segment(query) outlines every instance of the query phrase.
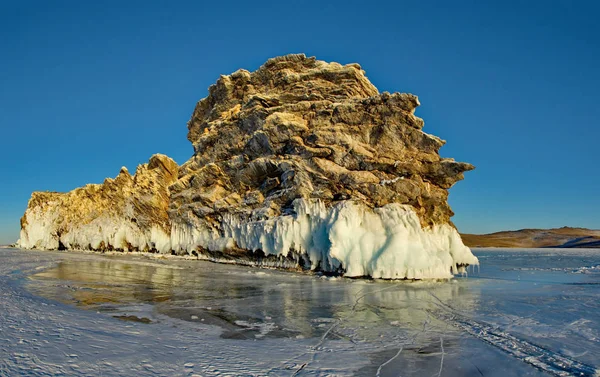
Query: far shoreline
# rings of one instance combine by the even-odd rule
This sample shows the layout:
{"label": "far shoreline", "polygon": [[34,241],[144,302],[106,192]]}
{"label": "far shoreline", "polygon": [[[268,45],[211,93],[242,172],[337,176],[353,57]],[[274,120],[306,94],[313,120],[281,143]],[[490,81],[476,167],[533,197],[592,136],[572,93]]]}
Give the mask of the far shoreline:
{"label": "far shoreline", "polygon": [[566,252],[587,251],[596,251],[600,253],[600,248],[576,248],[554,247],[542,247],[538,248],[524,247],[507,247],[481,246],[467,246],[473,251],[506,251],[510,252],[527,251],[534,251],[538,252],[549,251],[562,251]]}

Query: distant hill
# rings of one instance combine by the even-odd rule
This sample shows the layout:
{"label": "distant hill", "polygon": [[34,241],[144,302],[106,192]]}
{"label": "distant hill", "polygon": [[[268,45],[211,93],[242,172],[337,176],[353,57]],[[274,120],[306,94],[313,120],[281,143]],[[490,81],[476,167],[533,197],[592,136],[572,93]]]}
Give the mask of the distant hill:
{"label": "distant hill", "polygon": [[554,229],[524,229],[513,231],[504,231],[488,234],[479,235],[473,234],[461,234],[462,239],[465,244],[470,247],[508,247],[537,248],[549,247],[566,248],[600,248],[600,230],[593,230],[582,228],[563,227]]}

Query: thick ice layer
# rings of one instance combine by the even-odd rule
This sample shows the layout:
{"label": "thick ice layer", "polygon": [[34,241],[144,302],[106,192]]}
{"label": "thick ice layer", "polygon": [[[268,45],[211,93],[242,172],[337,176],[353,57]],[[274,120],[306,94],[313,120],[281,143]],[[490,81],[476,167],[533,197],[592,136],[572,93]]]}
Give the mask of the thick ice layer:
{"label": "thick ice layer", "polygon": [[[17,246],[22,248],[31,249],[35,248],[53,250],[59,247],[58,237],[56,233],[56,225],[59,216],[57,206],[50,210],[44,210],[38,206],[26,210],[25,217],[27,220],[27,224],[21,228],[19,240],[17,242]],[[49,205],[55,205],[53,202]]]}
{"label": "thick ice layer", "polygon": [[59,217],[57,211],[48,210],[44,212],[37,207],[26,213],[27,224],[21,231],[18,246],[22,248],[33,249],[44,249],[53,250],[61,248],[70,249],[86,249],[97,250],[112,249],[148,251],[153,250],[165,253],[171,251],[171,244],[169,236],[161,228],[154,226],[145,229],[126,219],[116,219],[108,217],[100,217],[86,224],[76,224],[65,232],[58,232]]}
{"label": "thick ice layer", "polygon": [[[412,207],[395,204],[373,209],[351,201],[343,201],[328,209],[321,201],[308,201],[299,199],[294,202],[295,214],[259,221],[241,221],[237,215],[226,215],[219,231],[200,224],[173,224],[170,236],[157,227],[143,230],[130,222],[99,219],[84,225],[78,225],[66,233],[60,235],[60,243],[68,249],[79,248],[99,249],[110,245],[114,248],[146,250],[153,249],[164,253],[174,250],[177,254],[190,253],[200,248],[227,254],[232,249],[262,250],[265,255],[287,255],[291,252],[304,257],[310,264],[310,269],[321,269],[325,271],[343,271],[347,277],[368,276],[387,279],[412,279],[449,278],[465,264],[478,264],[478,260],[462,242],[456,230],[446,224],[423,229]],[[53,219],[36,216],[32,213],[28,217],[28,224],[21,234],[20,247],[54,249],[58,248],[59,242],[55,232],[50,229]],[[289,267],[289,261],[284,261],[280,267]]]}
{"label": "thick ice layer", "polygon": [[373,210],[365,206],[349,201],[342,202],[328,209],[319,201],[310,202],[298,200],[294,203],[296,215],[279,217],[271,220],[241,223],[232,217],[225,222],[224,234],[241,248],[253,250],[261,249],[267,254],[287,253],[289,249],[308,254],[313,269],[319,267],[327,271],[335,271],[343,267],[346,276],[370,276],[375,278],[396,279],[448,278],[452,276],[451,271],[458,272],[457,266],[467,264],[478,264],[477,258],[463,244],[456,230],[448,225],[435,226],[430,229],[422,229],[418,217],[410,207],[397,204],[391,204]]}
{"label": "thick ice layer", "polygon": [[260,249],[267,255],[288,254],[291,250],[300,255],[307,255],[313,269],[320,268],[326,271],[345,270],[345,276],[371,276],[375,278],[398,279],[448,278],[460,270],[461,265],[478,264],[478,260],[463,243],[457,231],[452,227],[446,224],[423,229],[416,214],[411,207],[397,204],[390,204],[374,210],[351,201],[341,202],[329,209],[320,201],[296,200],[294,204],[295,214],[262,221],[242,221],[236,216],[229,216],[224,219],[221,234],[198,224],[173,224],[171,234],[171,246],[177,253],[193,252],[198,246],[225,253],[233,247],[255,251]]}

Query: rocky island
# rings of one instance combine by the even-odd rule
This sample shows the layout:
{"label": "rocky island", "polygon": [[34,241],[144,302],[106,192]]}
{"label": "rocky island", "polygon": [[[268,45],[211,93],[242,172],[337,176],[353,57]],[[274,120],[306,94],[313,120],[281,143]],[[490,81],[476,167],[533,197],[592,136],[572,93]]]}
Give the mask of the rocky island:
{"label": "rocky island", "polygon": [[414,115],[419,99],[412,94],[379,92],[370,82],[359,64],[328,63],[300,54],[272,58],[254,72],[239,70],[230,75],[223,75],[210,87],[208,96],[199,101],[188,124],[188,138],[194,149],[194,155],[180,167],[165,155],[154,155],[132,175],[123,167],[116,178],[63,193],[39,192],[33,193],[21,222],[20,248],[142,251],[196,256],[216,261],[336,273],[347,276],[392,279],[448,278],[478,260],[464,244],[450,219],[453,213],[447,202],[448,189],[474,167],[470,164],[440,157],[438,151],[446,142],[422,131],[424,121]]}

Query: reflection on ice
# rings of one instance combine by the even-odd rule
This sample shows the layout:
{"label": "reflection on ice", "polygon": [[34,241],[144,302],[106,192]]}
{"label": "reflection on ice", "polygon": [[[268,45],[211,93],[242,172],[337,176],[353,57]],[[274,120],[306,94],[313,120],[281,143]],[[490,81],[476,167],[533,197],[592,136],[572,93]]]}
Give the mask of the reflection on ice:
{"label": "reflection on ice", "polygon": [[[329,374],[381,376],[464,375],[506,376],[571,375],[594,376],[599,365],[596,355],[600,354],[600,271],[593,267],[600,265],[600,252],[539,250],[503,251],[480,250],[475,253],[482,262],[481,270],[469,271],[469,278],[458,278],[450,282],[391,282],[322,277],[196,261],[152,261],[142,258],[113,258],[101,256],[74,257],[68,254],[60,264],[33,275],[28,288],[41,295],[89,309],[106,312],[110,316],[149,327],[174,326],[202,332],[201,340],[243,353],[251,351],[270,356],[254,365],[261,371],[258,375],[325,375]],[[220,375],[207,369],[202,369],[202,375]]]}
{"label": "reflection on ice", "polygon": [[[420,328],[425,320],[436,322],[427,313],[436,307],[432,302],[432,293],[441,300],[449,302],[456,301],[467,311],[473,306],[476,293],[460,283],[424,282],[406,283],[324,278],[267,270],[257,270],[236,266],[219,265],[201,261],[178,263],[133,263],[119,258],[109,259],[101,258],[76,262],[64,262],[33,276],[34,282],[30,288],[39,294],[90,309],[115,312],[120,307],[142,303],[154,305],[154,316],[164,315],[182,320],[215,325],[227,331],[224,336],[242,338],[263,338],[271,333],[286,336],[309,338],[319,337],[329,330],[333,337],[363,341],[385,341]],[[335,323],[335,329],[328,329],[330,323]],[[240,332],[237,337],[232,332]]]}

